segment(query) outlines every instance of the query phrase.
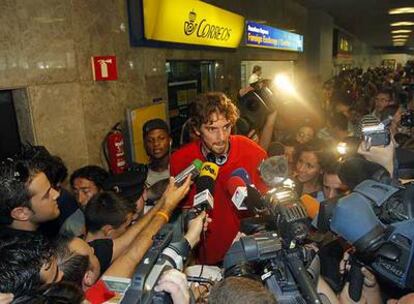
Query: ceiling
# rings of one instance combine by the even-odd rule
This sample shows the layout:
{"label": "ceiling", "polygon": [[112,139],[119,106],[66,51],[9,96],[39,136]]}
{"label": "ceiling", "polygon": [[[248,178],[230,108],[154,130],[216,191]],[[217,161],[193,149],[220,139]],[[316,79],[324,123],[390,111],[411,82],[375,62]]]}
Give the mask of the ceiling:
{"label": "ceiling", "polygon": [[414,26],[393,27],[393,29],[409,29],[413,30],[410,35],[405,46],[401,47],[394,47],[391,34],[391,23],[399,21],[410,21],[414,22],[414,14],[409,14],[389,15],[388,11],[390,8],[414,6],[414,0],[298,0],[302,5],[310,9],[318,9],[329,13],[334,19],[335,25],[347,31],[372,47],[384,49],[396,52],[405,52],[414,53]]}

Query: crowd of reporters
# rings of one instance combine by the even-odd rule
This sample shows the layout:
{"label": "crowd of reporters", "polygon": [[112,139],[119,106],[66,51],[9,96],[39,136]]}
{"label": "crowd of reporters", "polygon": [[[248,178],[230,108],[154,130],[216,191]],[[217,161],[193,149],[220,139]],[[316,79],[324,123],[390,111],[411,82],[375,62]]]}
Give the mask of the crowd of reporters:
{"label": "crowd of reporters", "polygon": [[[172,222],[178,208],[192,187],[192,176],[188,175],[179,185],[172,176],[168,180],[171,146],[168,125],[161,120],[152,120],[145,124],[143,130],[145,147],[150,160],[147,166],[135,164],[124,174],[115,177],[99,166],[85,166],[74,171],[69,178],[71,192],[65,188],[68,173],[62,159],[49,153],[44,147],[23,146],[20,154],[2,161],[0,168],[0,303],[81,303],[86,300],[92,303],[103,303],[115,296],[103,278],[133,278],[137,267],[145,261],[156,240],[155,236]],[[414,158],[411,159],[414,98],[414,63],[408,62],[406,66],[393,70],[382,67],[365,70],[356,69],[343,71],[338,76],[318,86],[310,86],[303,94],[310,107],[295,118],[292,109],[300,106],[285,104],[283,95],[260,77],[238,93],[240,116],[234,125],[233,132],[249,137],[260,144],[270,157],[285,157],[287,165],[287,177],[294,181],[297,197],[309,196],[321,203],[346,195],[365,180],[372,180],[396,187],[404,187],[400,179],[409,177]],[[180,256],[184,266],[162,272],[154,287],[154,291],[169,293],[174,304],[207,301],[211,303],[277,303],[278,299],[259,281],[241,277],[221,277],[222,272],[213,267],[201,268],[200,275],[188,272],[184,268],[201,260],[190,251],[204,245],[205,233],[209,231],[209,210],[199,211],[186,217],[179,248],[171,246]],[[355,250],[347,241],[331,231],[319,232],[314,221],[303,245],[318,253],[320,260],[320,274],[315,283],[315,290],[333,303],[354,303],[349,294],[349,258]],[[393,283],[376,280],[375,273],[368,265],[362,265],[361,302],[380,303],[393,297],[402,297],[399,303],[410,303],[409,289],[390,293]],[[187,140],[198,140],[200,133],[190,127]],[[373,134],[364,132],[367,127],[386,126]],[[376,145],[375,141],[384,134],[390,138]],[[252,107],[245,103],[258,102],[253,98],[259,98],[262,105]],[[336,148],[341,143],[346,153],[339,153]],[[205,269],[217,275],[201,275]],[[274,96],[262,92],[266,87]],[[187,284],[191,277],[196,283]]]}

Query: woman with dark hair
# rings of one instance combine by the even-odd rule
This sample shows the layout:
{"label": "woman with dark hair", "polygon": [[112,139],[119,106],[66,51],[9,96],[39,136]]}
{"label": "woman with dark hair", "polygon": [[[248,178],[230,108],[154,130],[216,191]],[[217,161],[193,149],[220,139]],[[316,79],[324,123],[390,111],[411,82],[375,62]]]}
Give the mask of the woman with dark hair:
{"label": "woman with dark hair", "polygon": [[322,180],[323,168],[327,158],[327,153],[323,150],[323,146],[321,142],[317,141],[312,141],[305,145],[299,146],[296,148],[298,149],[294,175],[296,182],[298,193],[300,195],[305,194],[309,194],[315,197],[318,197],[318,193],[322,191]]}

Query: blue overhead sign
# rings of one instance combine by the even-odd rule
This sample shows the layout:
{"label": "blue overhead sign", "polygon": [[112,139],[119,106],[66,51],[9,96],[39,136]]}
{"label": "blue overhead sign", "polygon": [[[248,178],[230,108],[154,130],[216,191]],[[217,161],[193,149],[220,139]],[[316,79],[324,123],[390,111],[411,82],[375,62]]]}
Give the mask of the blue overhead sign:
{"label": "blue overhead sign", "polygon": [[246,24],[246,44],[247,46],[268,48],[284,50],[303,52],[303,36],[298,34],[285,31],[265,25],[256,23],[255,22],[247,21]]}

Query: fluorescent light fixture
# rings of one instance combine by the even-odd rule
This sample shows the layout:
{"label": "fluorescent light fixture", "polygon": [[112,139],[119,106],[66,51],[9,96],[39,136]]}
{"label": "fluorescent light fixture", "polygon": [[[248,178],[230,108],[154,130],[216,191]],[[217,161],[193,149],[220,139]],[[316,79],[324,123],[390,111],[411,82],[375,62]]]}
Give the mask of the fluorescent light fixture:
{"label": "fluorescent light fixture", "polygon": [[414,13],[414,7],[402,7],[398,8],[390,9],[389,12],[390,15],[399,14],[410,14]]}
{"label": "fluorescent light fixture", "polygon": [[401,21],[400,22],[396,22],[389,24],[393,27],[402,26],[413,26],[414,24],[414,22],[410,21]]}
{"label": "fluorescent light fixture", "polygon": [[404,39],[396,39],[392,41],[395,43],[399,43],[404,42],[405,44],[406,40]]}
{"label": "fluorescent light fixture", "polygon": [[410,36],[408,35],[396,35],[391,37],[394,39],[402,38],[406,39]]}
{"label": "fluorescent light fixture", "polygon": [[398,30],[394,30],[390,32],[393,34],[399,34],[410,33],[413,31],[411,30],[410,30],[406,29],[408,30],[402,29]]}
{"label": "fluorescent light fixture", "polygon": [[396,46],[401,46],[405,45],[405,42],[394,42],[393,45]]}

